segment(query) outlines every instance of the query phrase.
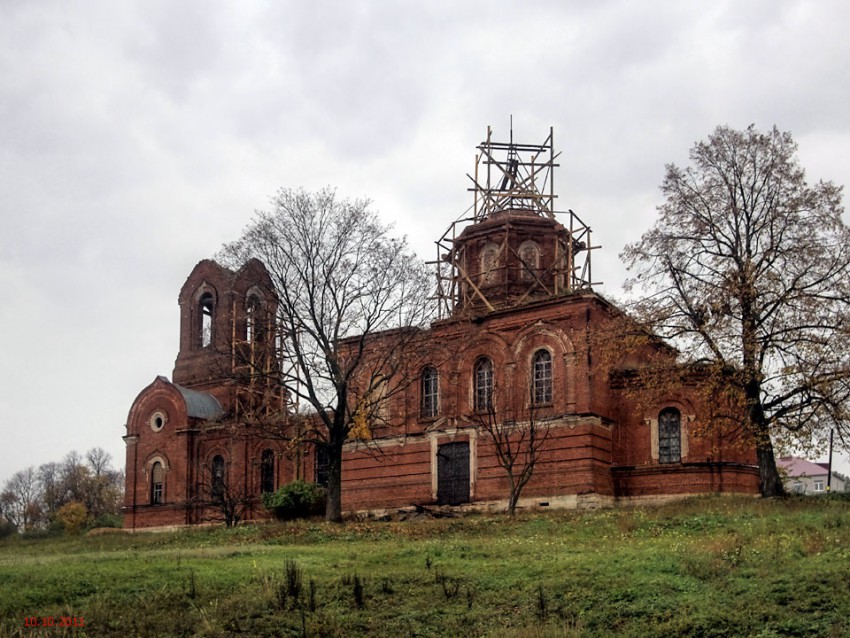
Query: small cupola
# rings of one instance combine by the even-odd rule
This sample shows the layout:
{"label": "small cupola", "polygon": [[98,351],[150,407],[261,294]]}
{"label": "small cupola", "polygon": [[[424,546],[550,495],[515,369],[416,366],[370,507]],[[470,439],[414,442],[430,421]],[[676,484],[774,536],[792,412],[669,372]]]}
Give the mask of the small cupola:
{"label": "small cupola", "polygon": [[476,316],[545,299],[567,295],[590,288],[592,284],[590,264],[591,230],[573,211],[559,212],[555,209],[554,171],[558,155],[554,151],[552,128],[543,144],[521,144],[513,142],[513,130],[509,142],[495,142],[488,126],[486,141],[478,145],[473,175],[468,175],[473,185],[469,190],[473,193],[472,217],[467,214],[453,223],[438,242],[437,278],[441,317]]}

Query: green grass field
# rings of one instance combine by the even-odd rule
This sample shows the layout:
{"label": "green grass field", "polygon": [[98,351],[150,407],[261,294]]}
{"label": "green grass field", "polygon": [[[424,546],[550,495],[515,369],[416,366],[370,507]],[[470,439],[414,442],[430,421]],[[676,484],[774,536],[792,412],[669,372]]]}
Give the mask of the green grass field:
{"label": "green grass field", "polygon": [[[782,501],[711,497],[656,508],[521,514],[515,521],[499,516],[476,515],[454,519],[422,519],[400,522],[349,522],[343,525],[308,522],[196,530],[175,533],[45,538],[8,538],[0,542],[0,636],[642,636],[850,636],[850,500],[837,497]],[[83,618],[84,628],[26,628],[26,617],[42,619]]]}

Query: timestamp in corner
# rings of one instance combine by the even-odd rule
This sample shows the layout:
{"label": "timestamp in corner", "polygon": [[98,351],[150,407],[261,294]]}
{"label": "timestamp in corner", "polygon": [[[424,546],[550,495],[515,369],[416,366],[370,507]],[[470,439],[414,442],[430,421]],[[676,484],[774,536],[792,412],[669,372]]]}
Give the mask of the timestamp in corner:
{"label": "timestamp in corner", "polygon": [[76,634],[73,630],[85,628],[85,619],[81,616],[25,616],[22,623],[24,631],[21,635],[28,636],[72,635]]}

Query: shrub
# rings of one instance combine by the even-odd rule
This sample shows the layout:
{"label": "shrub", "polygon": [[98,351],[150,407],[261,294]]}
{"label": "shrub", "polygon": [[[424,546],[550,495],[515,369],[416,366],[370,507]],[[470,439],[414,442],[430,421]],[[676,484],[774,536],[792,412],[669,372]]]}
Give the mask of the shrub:
{"label": "shrub", "polygon": [[301,597],[303,578],[303,572],[295,560],[287,559],[284,564],[285,568],[286,582],[286,587],[288,596],[293,599],[298,599]]}
{"label": "shrub", "polygon": [[325,489],[313,483],[297,480],[280,487],[276,492],[262,494],[262,501],[264,506],[273,512],[278,519],[287,520],[306,517],[319,514],[324,510],[326,495]]}
{"label": "shrub", "polygon": [[117,514],[102,514],[93,521],[92,528],[121,528],[123,525],[123,519],[121,515]]}
{"label": "shrub", "polygon": [[0,519],[0,539],[13,535],[17,532],[17,527],[12,523],[1,518]]}
{"label": "shrub", "polygon": [[56,514],[56,519],[62,526],[65,532],[69,534],[78,534],[88,518],[88,513],[84,504],[73,501],[61,507]]}

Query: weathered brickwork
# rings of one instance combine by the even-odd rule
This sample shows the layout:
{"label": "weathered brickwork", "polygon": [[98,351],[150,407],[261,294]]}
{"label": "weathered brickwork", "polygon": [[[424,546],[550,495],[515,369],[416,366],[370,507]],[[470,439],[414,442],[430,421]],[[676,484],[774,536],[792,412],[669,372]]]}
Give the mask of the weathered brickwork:
{"label": "weathered brickwork", "polygon": [[[367,440],[349,442],[343,454],[343,507],[349,511],[390,509],[449,502],[502,505],[509,495],[506,476],[482,423],[488,417],[517,432],[532,420],[547,436],[533,475],[523,494],[522,505],[584,507],[700,493],[756,493],[758,481],[754,449],[704,426],[708,416],[698,379],[669,388],[653,400],[641,400],[612,380],[613,323],[620,311],[589,289],[564,292],[551,269],[564,245],[564,229],[557,222],[526,211],[505,211],[472,227],[456,239],[467,263],[468,304],[423,332],[401,391],[384,399],[385,424]],[[181,338],[172,382],[161,376],[141,392],[127,416],[125,526],[134,528],[201,523],[217,516],[206,504],[216,472],[224,472],[229,488],[246,495],[248,519],[266,517],[258,497],[262,490],[299,478],[319,480],[317,453],[311,446],[293,447],[244,422],[252,397],[261,393],[265,401],[279,389],[258,386],[239,364],[249,354],[252,362],[274,372],[269,335],[276,302],[264,266],[254,261],[235,273],[207,259],[197,265],[180,291]],[[430,399],[423,397],[425,373],[436,375]],[[493,409],[481,410],[482,382],[486,384]],[[369,345],[380,351],[380,334]]]}
{"label": "weathered brickwork", "polygon": [[[597,495],[609,500],[716,492],[755,493],[758,487],[753,447],[736,447],[716,433],[706,436],[697,426],[707,412],[698,405],[696,387],[672,387],[652,405],[638,405],[626,392],[610,383],[607,372],[594,367],[592,345],[600,343],[598,335],[612,320],[613,308],[601,297],[588,292],[554,300],[542,300],[506,311],[489,313],[475,318],[458,318],[434,324],[426,336],[435,345],[414,369],[437,368],[439,385],[438,415],[424,419],[421,415],[422,387],[414,379],[404,392],[388,400],[389,421],[404,437],[393,445],[389,427],[378,454],[360,450],[345,457],[343,493],[346,507],[356,510],[434,503],[437,499],[434,483],[436,449],[442,444],[458,440],[471,440],[470,501],[504,501],[508,493],[505,473],[496,460],[492,443],[481,429],[475,410],[474,365],[482,356],[493,360],[494,413],[514,415],[519,422],[529,417],[531,365],[534,353],[544,348],[552,354],[552,402],[534,409],[534,417],[547,423],[548,438],[524,497],[539,501],[567,495]],[[673,408],[680,416],[680,457],[671,464],[659,459],[657,422],[660,411]]]}
{"label": "weathered brickwork", "polygon": [[240,419],[256,393],[268,395],[270,389],[246,373],[245,361],[268,368],[272,344],[262,342],[262,334],[273,334],[268,324],[276,306],[265,267],[253,261],[235,273],[212,261],[204,260],[195,267],[180,292],[181,323],[180,344],[172,381],[160,376],[139,394],[130,410],[127,421],[126,450],[125,527],[136,528],[192,524],[221,519],[220,510],[208,506],[216,456],[221,458],[223,476],[229,490],[243,498],[247,519],[267,516],[259,501],[263,477],[275,487],[305,474],[306,456],[289,450],[283,441],[268,438],[262,431],[245,425]]}

